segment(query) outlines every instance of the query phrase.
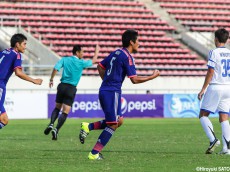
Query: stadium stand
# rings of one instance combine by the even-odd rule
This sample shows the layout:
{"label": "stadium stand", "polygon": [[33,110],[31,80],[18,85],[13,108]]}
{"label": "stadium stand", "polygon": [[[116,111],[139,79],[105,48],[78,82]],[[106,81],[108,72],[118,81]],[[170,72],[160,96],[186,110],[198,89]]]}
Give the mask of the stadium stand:
{"label": "stadium stand", "polygon": [[[121,47],[120,36],[123,31],[130,28],[138,30],[140,34],[140,52],[134,55],[138,73],[146,75],[153,70],[151,69],[157,68],[162,70],[162,75],[176,75],[201,76],[205,75],[205,67],[206,61],[200,58],[198,55],[170,36],[177,29],[161,20],[158,15],[153,14],[151,10],[147,9],[144,4],[137,1],[129,0],[116,0],[112,1],[98,0],[90,0],[86,1],[80,0],[71,0],[67,1],[59,0],[17,0],[14,2],[0,2],[0,16],[5,16],[6,19],[2,20],[0,25],[13,27],[19,25],[18,21],[9,18],[16,18],[20,19],[20,26],[32,33],[34,37],[38,39],[56,53],[61,56],[71,55],[72,44],[82,44],[85,49],[85,58],[91,58],[93,54],[95,44],[98,42],[101,47],[101,51],[99,61],[108,55],[109,52]],[[93,75],[97,74],[96,69],[88,69],[83,73],[87,75]],[[161,7],[165,7],[163,3]]]}
{"label": "stadium stand", "polygon": [[229,24],[228,23],[230,19],[228,16],[229,16],[230,12],[230,6],[229,8],[230,1],[222,0],[195,0],[191,1],[187,0],[152,0],[155,2],[159,2],[161,7],[166,9],[168,13],[174,17],[183,25],[187,28],[188,28],[192,31],[205,32],[212,32],[221,27],[225,27],[226,29],[230,30]]}

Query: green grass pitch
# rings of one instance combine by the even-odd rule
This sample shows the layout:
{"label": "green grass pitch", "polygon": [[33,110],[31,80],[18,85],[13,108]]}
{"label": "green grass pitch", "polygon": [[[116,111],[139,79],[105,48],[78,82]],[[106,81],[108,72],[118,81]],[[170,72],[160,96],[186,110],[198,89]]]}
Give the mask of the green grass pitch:
{"label": "green grass pitch", "polygon": [[[230,167],[230,156],[223,156],[215,154],[211,155],[205,155],[204,153],[209,143],[198,119],[125,119],[123,126],[117,130],[108,144],[102,152],[105,159],[101,161],[91,161],[87,159],[88,154],[94,145],[101,131],[92,131],[88,136],[84,145],[79,142],[78,137],[80,126],[80,122],[85,121],[91,122],[97,119],[68,119],[59,134],[58,141],[51,141],[51,135],[46,136],[42,133],[49,121],[47,120],[11,120],[8,126],[0,131],[0,171],[5,172],[25,172],[29,171],[33,172],[37,171],[42,172],[50,171],[63,172],[82,171],[80,172],[99,171],[139,171],[137,172],[147,171],[151,172],[154,171],[158,172],[171,171],[179,172],[196,171],[196,167],[203,167],[207,168],[218,167]],[[221,129],[217,119],[211,119],[214,125],[215,132],[219,139],[221,138]],[[222,148],[218,147],[217,152]]]}

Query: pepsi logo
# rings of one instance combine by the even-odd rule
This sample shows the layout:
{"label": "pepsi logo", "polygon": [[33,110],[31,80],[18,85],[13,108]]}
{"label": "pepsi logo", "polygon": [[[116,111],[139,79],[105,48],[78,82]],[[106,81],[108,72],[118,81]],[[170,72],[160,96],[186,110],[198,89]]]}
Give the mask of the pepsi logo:
{"label": "pepsi logo", "polygon": [[123,97],[121,97],[121,113],[124,114],[127,110],[127,102],[125,98]]}

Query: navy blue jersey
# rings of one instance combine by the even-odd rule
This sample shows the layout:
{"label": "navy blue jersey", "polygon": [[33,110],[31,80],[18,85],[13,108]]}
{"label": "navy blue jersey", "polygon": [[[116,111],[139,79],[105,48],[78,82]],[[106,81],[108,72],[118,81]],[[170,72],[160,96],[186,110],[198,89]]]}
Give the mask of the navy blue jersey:
{"label": "navy blue jersey", "polygon": [[17,52],[11,48],[10,49],[6,49],[0,52],[0,85],[2,84],[6,85],[10,77],[16,68],[21,68],[22,61],[21,58],[21,54]]}
{"label": "navy blue jersey", "polygon": [[121,92],[121,87],[123,82],[125,78],[125,76],[128,76],[130,78],[136,76],[136,71],[135,66],[134,59],[130,54],[126,48],[122,48],[124,49],[119,49],[113,52],[107,57],[98,64],[101,66],[104,70],[105,68],[105,73],[102,84],[100,88],[100,90],[115,91]]}

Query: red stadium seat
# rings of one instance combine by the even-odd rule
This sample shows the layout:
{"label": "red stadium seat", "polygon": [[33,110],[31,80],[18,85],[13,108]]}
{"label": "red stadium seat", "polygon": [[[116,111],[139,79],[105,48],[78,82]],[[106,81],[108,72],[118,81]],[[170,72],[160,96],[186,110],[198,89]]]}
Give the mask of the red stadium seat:
{"label": "red stadium seat", "polygon": [[[120,35],[127,29],[132,28],[138,30],[140,45],[139,52],[133,55],[135,58],[135,63],[142,68],[137,70],[145,74],[151,74],[150,68],[170,68],[170,70],[165,70],[165,75],[182,75],[186,73],[181,70],[188,70],[190,66],[201,66],[207,62],[197,60],[199,55],[191,54],[190,50],[185,48],[165,33],[172,33],[177,29],[160,19],[158,15],[154,14],[141,3],[135,1],[113,0],[106,1],[92,0],[85,1],[81,0],[71,0],[67,1],[59,0],[19,0],[25,3],[14,2],[16,3],[6,2],[0,3],[0,15],[6,19],[1,23],[5,26],[15,26],[19,25],[18,20],[9,20],[12,18],[21,20],[21,25],[25,30],[29,31],[37,38],[41,38],[41,42],[48,46],[60,56],[64,56],[71,55],[71,49],[74,44],[79,44],[83,45],[85,53],[85,58],[93,58],[96,42],[100,44],[101,48],[98,61],[102,59],[115,49],[121,47]],[[178,8],[178,3],[172,3],[176,6],[174,11],[169,11],[170,14],[176,15],[181,17],[181,12]],[[95,69],[90,69],[84,73],[88,75],[95,75]],[[186,15],[192,14],[196,10],[190,11],[188,8]],[[193,15],[199,19],[199,15],[203,15],[200,9],[200,13]],[[203,27],[199,25],[191,25],[191,27]],[[185,15],[183,21],[189,20]],[[175,72],[174,72],[179,66],[181,69]],[[194,71],[200,69],[194,67]],[[219,21],[219,23],[225,21]]]}
{"label": "red stadium seat", "polygon": [[192,31],[205,32],[211,32],[221,27],[229,27],[228,23],[230,19],[228,16],[229,16],[230,12],[229,13],[230,8],[229,3],[230,5],[230,1],[222,0],[195,0],[191,1],[187,0],[152,0],[158,2],[159,2],[161,7],[166,9],[168,13],[174,17],[181,22],[181,23]]}

